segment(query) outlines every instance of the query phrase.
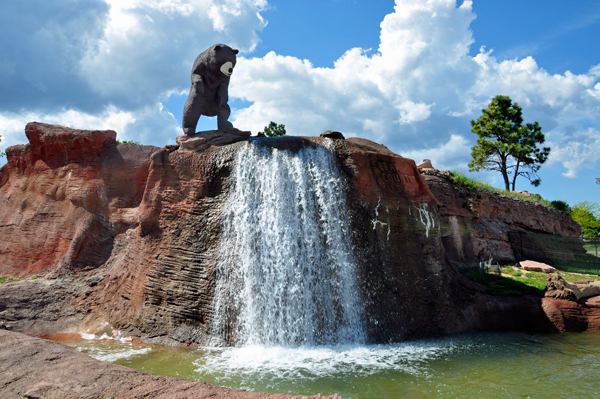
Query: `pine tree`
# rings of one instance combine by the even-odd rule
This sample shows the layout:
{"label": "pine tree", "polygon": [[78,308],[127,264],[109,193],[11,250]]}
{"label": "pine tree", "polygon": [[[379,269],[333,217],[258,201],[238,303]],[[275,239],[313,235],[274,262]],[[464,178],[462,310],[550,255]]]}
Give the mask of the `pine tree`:
{"label": "pine tree", "polygon": [[522,108],[506,96],[496,96],[486,109],[481,110],[483,114],[479,119],[471,121],[472,132],[478,135],[477,144],[472,147],[472,160],[468,165],[470,171],[489,170],[498,171],[502,174],[507,192],[512,188],[514,192],[517,177],[522,176],[528,179],[532,185],[537,186],[542,182],[537,173],[541,166],[548,158],[550,151],[548,147],[538,148],[538,144],[544,143],[545,139],[538,122],[530,123],[523,125]]}

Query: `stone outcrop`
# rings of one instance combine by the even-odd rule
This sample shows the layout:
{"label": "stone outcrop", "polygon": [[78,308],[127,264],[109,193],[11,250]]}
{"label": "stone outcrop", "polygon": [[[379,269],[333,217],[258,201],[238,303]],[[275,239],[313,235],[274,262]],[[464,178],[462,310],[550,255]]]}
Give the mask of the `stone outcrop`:
{"label": "stone outcrop", "polygon": [[542,299],[542,307],[545,314],[555,330],[559,332],[572,332],[595,331],[600,331],[600,297],[596,296],[579,303],[569,300],[550,298],[547,297]]}
{"label": "stone outcrop", "polygon": [[589,281],[591,280],[573,282],[571,283],[565,281],[559,273],[548,276],[546,284],[547,290],[545,294],[546,297],[560,299],[569,300],[575,302],[581,302],[586,299],[594,297],[600,296],[600,281]]}
{"label": "stone outcrop", "polygon": [[334,139],[338,139],[345,140],[345,138],[343,134],[341,132],[328,130],[320,134],[320,137],[324,137]]}
{"label": "stone outcrop", "polygon": [[[496,261],[516,261],[508,232],[538,233],[578,237],[582,231],[567,213],[545,206],[533,201],[524,201],[505,195],[480,189],[474,189],[453,181],[450,171],[424,168],[420,172],[434,195],[441,204],[440,211],[441,233],[446,257],[454,267],[476,266],[482,261],[492,258]],[[567,245],[563,252],[578,251],[577,247],[554,242],[527,242],[533,239],[525,234],[521,238],[530,250],[524,256],[525,260],[535,255],[537,261],[546,261],[542,246]],[[579,250],[583,249],[579,242]]]}
{"label": "stone outcrop", "polygon": [[[155,398],[174,399],[197,398],[266,399],[290,399],[327,398],[323,396],[295,396],[284,394],[274,394],[243,391],[219,387],[203,382],[198,382],[168,377],[152,375],[125,367],[99,361],[80,353],[76,350],[48,340],[36,338],[19,333],[0,330],[0,396],[4,398],[74,399],[83,398]],[[329,396],[333,399],[340,396]]]}
{"label": "stone outcrop", "polygon": [[433,167],[431,161],[428,159],[424,159],[416,165],[420,169],[424,168],[425,169],[433,169]]}
{"label": "stone outcrop", "polygon": [[213,146],[221,146],[248,139],[252,134],[248,131],[243,131],[233,128],[222,131],[215,130],[199,132],[192,135],[181,135],[176,137],[176,141],[182,148],[192,150],[197,152],[201,152]]}
{"label": "stone outcrop", "polygon": [[527,260],[519,262],[519,263],[522,268],[527,271],[533,271],[538,272],[551,273],[556,272],[556,268],[553,267],[549,265],[539,262]]}
{"label": "stone outcrop", "polygon": [[[414,338],[486,329],[521,329],[556,330],[542,309],[541,298],[502,299],[485,295],[483,287],[460,276],[446,259],[457,260],[447,244],[456,222],[462,244],[454,246],[467,259],[476,258],[477,248],[488,249],[485,239],[503,250],[506,244],[497,233],[510,221],[565,232],[569,225],[560,226],[561,219],[522,221],[527,205],[505,204],[505,199],[490,196],[473,205],[478,214],[457,205],[459,197],[426,176],[443,177],[419,173],[416,164],[367,139],[351,138],[347,140],[316,137],[251,138],[229,144],[214,141],[207,147],[188,149],[178,146],[157,147],[126,144],[117,146],[114,131],[90,132],[36,123],[26,126],[30,144],[7,148],[8,164],[0,169],[0,252],[0,276],[39,277],[0,285],[0,321],[5,328],[41,336],[67,332],[84,332],[131,335],[146,341],[171,345],[207,343],[212,320],[212,303],[221,234],[221,216],[231,183],[235,157],[241,146],[258,145],[293,153],[308,146],[325,146],[333,155],[345,181],[353,246],[357,255],[359,288],[365,305],[365,323],[369,342],[391,342]],[[464,226],[472,228],[470,237],[464,231]]]}

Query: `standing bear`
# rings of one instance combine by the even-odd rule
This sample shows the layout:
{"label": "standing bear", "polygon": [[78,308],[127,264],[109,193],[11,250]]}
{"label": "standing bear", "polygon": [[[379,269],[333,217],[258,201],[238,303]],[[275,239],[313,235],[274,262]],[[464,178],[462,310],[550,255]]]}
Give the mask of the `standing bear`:
{"label": "standing bear", "polygon": [[235,67],[237,50],[223,44],[215,44],[200,54],[196,59],[192,68],[190,93],[184,107],[182,124],[184,132],[188,137],[194,135],[200,115],[211,116],[217,116],[217,130],[228,130],[234,127],[228,120],[231,112],[228,102],[228,86],[233,69]]}

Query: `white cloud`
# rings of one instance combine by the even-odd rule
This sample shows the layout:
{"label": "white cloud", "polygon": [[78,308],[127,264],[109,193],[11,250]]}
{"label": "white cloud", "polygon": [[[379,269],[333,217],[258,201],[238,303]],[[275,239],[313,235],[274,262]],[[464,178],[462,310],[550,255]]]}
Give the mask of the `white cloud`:
{"label": "white cloud", "polygon": [[[474,58],[468,53],[474,41],[470,26],[475,17],[471,1],[441,0],[396,0],[394,11],[382,20],[378,50],[350,49],[329,68],[315,68],[309,61],[270,52],[261,58],[240,57],[230,85],[230,96],[246,100],[252,105],[235,111],[232,119],[237,127],[258,132],[271,121],[285,124],[289,135],[315,135],[328,129],[341,131],[347,136],[362,136],[382,143],[400,154],[432,159],[434,165],[465,169],[476,137],[470,133],[470,123],[496,94],[508,95],[524,108],[525,121],[539,121],[553,150],[552,161],[562,163],[571,177],[585,165],[596,165],[598,121],[600,110],[600,66],[592,66],[587,74],[549,74],[531,57],[506,60],[497,58],[483,48]],[[61,2],[34,0],[40,4],[32,9],[23,6],[15,23],[0,14],[0,50],[12,57],[0,61],[0,91],[14,93],[10,98],[0,97],[0,117],[3,148],[21,136],[25,123],[34,120],[93,128],[112,123],[120,138],[162,145],[179,134],[174,117],[160,107],[159,99],[188,90],[190,66],[198,53],[216,42],[225,42],[248,54],[259,42],[258,32],[267,24],[260,13],[268,7],[267,0],[91,0],[71,14],[60,13]],[[575,130],[567,135],[567,126],[575,126]],[[574,134],[578,141],[569,141]]]}
{"label": "white cloud", "polygon": [[[174,137],[180,134],[180,129],[175,118],[159,103],[134,112],[127,112],[112,106],[107,107],[101,114],[91,114],[73,110],[66,110],[59,113],[48,114],[36,112],[28,112],[16,114],[6,113],[0,113],[0,121],[2,141],[0,148],[4,149],[12,145],[29,143],[24,132],[27,123],[34,121],[52,124],[58,124],[73,128],[95,130],[115,130],[117,134],[117,139],[121,141],[130,140],[161,147],[167,144],[174,144]],[[0,159],[4,163],[6,159]]]}
{"label": "white cloud", "polygon": [[268,5],[264,0],[92,0],[73,10],[70,3],[51,0],[33,0],[13,5],[11,14],[0,14],[0,87],[0,116],[5,123],[0,128],[3,146],[25,142],[23,130],[26,123],[33,120],[83,128],[110,128],[118,131],[120,138],[161,145],[174,140],[175,135],[180,134],[174,117],[161,108],[158,100],[189,89],[190,70],[195,57],[203,50],[218,42],[226,43],[243,51],[251,51],[259,41],[258,33],[266,24],[259,12]]}
{"label": "white cloud", "polygon": [[[582,120],[594,123],[600,111],[600,87],[596,66],[588,74],[576,75],[569,72],[552,75],[539,66],[533,58],[498,60],[483,48],[474,58],[468,54],[473,41],[470,24],[475,17],[471,1],[464,1],[458,6],[456,0],[396,0],[395,11],[385,17],[381,25],[380,45],[376,53],[357,48],[349,50],[335,62],[333,68],[314,68],[309,61],[270,53],[262,58],[241,59],[231,84],[230,95],[250,101],[252,105],[235,113],[235,126],[258,131],[272,120],[286,125],[289,133],[299,135],[313,135],[329,129],[341,131],[350,136],[357,135],[381,142],[397,153],[432,159],[434,164],[466,168],[475,136],[471,134],[469,120],[477,118],[493,97],[499,94],[508,95],[523,107],[526,122],[539,120],[545,132],[560,137],[560,127]],[[578,160],[591,159],[582,154],[594,143],[587,141],[572,149]]]}
{"label": "white cloud", "polygon": [[431,159],[434,167],[440,169],[447,169],[451,170],[464,168],[463,160],[462,157],[464,153],[470,152],[471,144],[463,137],[459,135],[451,135],[449,141],[442,143],[439,147],[419,149],[406,152],[401,155],[415,160],[417,163],[424,159]]}
{"label": "white cloud", "polygon": [[595,165],[600,161],[600,131],[592,128],[582,131],[575,126],[570,126],[561,134],[557,134],[554,140],[549,142],[552,148],[552,150],[548,163],[560,162],[568,170],[562,175],[569,178],[576,178],[581,170],[585,168],[595,169]]}
{"label": "white cloud", "polygon": [[81,60],[79,73],[101,97],[122,108],[130,109],[154,103],[164,92],[178,88],[187,88],[189,84],[189,74],[195,57],[202,51],[215,43],[224,42],[243,51],[251,51],[259,41],[257,32],[263,28],[264,22],[258,13],[262,2],[250,0],[203,0],[190,2],[177,0],[140,0],[124,2],[120,0],[107,0],[110,5],[109,17],[102,37],[89,48]]}

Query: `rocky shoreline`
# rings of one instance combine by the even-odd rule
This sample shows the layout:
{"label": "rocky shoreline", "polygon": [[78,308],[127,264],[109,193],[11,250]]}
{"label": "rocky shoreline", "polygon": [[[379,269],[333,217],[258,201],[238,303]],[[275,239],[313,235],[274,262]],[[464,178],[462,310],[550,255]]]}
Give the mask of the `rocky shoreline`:
{"label": "rocky shoreline", "polygon": [[52,399],[111,398],[132,399],[136,398],[171,399],[197,398],[252,399],[293,399],[324,398],[339,399],[339,396],[299,396],[253,392],[225,388],[212,385],[205,382],[197,382],[169,377],[153,375],[125,367],[99,361],[61,344],[49,340],[36,338],[20,333],[0,330],[0,397],[7,398]]}

